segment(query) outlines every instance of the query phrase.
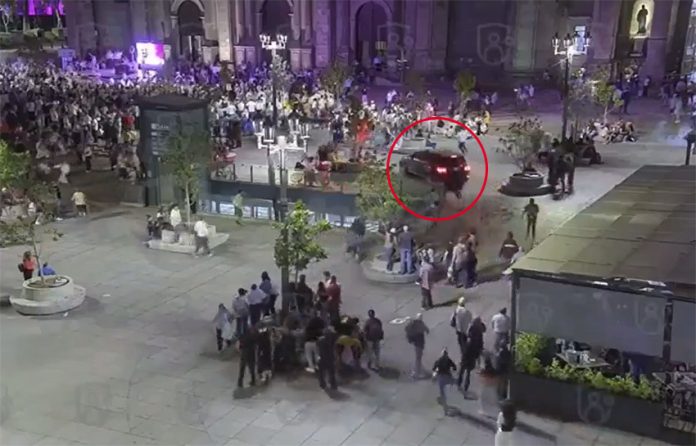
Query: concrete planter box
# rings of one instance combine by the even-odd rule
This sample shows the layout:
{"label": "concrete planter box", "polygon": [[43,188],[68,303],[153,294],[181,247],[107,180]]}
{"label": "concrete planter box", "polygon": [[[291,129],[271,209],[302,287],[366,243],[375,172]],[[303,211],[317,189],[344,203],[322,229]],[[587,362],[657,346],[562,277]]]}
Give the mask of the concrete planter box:
{"label": "concrete planter box", "polygon": [[418,278],[418,273],[408,274],[398,274],[400,267],[400,263],[396,262],[391,272],[386,269],[387,262],[379,258],[374,258],[363,261],[361,264],[364,276],[369,280],[375,282],[397,284],[413,284]]}
{"label": "concrete planter box", "polygon": [[[193,233],[186,231],[179,231],[177,240],[175,232],[166,230],[162,230],[162,239],[156,240],[149,240],[146,244],[149,248],[154,249],[180,253],[193,254],[195,250],[195,237]],[[230,234],[220,233],[216,233],[216,227],[212,225],[208,225],[208,245],[211,250],[227,241]]]}
{"label": "concrete planter box", "polygon": [[35,277],[24,282],[21,297],[10,297],[10,302],[15,309],[22,314],[33,315],[45,315],[58,313],[68,311],[80,305],[84,301],[85,295],[85,289],[75,284],[72,278],[62,275],[58,276],[45,276],[46,281],[51,285],[44,287],[33,286],[41,281],[41,277]]}
{"label": "concrete planter box", "polygon": [[664,403],[645,400],[611,393],[579,384],[564,382],[514,372],[511,376],[511,397],[522,410],[549,416],[569,422],[584,422],[629,432],[675,444],[693,445],[696,440],[696,435],[669,429],[663,428]]}

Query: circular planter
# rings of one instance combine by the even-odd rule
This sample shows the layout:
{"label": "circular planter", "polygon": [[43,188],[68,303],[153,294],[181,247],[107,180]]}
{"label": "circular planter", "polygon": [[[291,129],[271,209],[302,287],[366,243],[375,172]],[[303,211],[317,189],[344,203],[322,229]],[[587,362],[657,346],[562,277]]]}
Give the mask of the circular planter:
{"label": "circular planter", "polygon": [[75,284],[72,278],[62,275],[56,276],[45,276],[46,285],[42,285],[41,277],[35,277],[24,282],[21,297],[10,297],[10,302],[17,312],[28,315],[48,315],[68,311],[80,305],[84,301],[85,295],[85,289]]}
{"label": "circular planter", "polygon": [[399,263],[395,263],[393,270],[391,272],[386,269],[386,261],[376,258],[364,260],[361,265],[363,272],[366,278],[371,281],[383,283],[400,284],[413,284],[418,278],[418,273],[408,274],[399,274],[398,271],[400,267]]}
{"label": "circular planter", "polygon": [[518,173],[511,175],[505,183],[500,187],[499,191],[507,195],[516,196],[531,196],[544,195],[550,193],[551,189],[549,185],[544,184],[544,177],[540,173],[537,172],[533,173]]}

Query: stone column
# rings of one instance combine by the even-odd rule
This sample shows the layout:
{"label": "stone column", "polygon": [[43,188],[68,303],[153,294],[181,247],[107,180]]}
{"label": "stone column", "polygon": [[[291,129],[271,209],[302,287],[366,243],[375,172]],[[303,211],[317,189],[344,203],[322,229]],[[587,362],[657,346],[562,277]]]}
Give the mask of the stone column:
{"label": "stone column", "polygon": [[595,0],[594,4],[592,20],[590,31],[593,38],[589,52],[593,61],[599,63],[608,63],[613,59],[616,46],[616,39],[620,15],[622,6],[622,2],[610,0]]}
{"label": "stone column", "polygon": [[300,18],[301,36],[301,40],[303,45],[310,45],[313,37],[313,29],[311,17],[311,6],[312,0],[295,0],[300,2]]}
{"label": "stone column", "polygon": [[253,0],[243,0],[244,6],[244,15],[245,33],[245,37],[248,38],[256,37],[254,35],[255,31],[259,31],[254,29],[254,21],[256,18],[254,14],[253,15],[254,4]]}
{"label": "stone column", "polygon": [[537,16],[538,12],[537,3],[533,0],[520,0],[516,2],[516,8],[515,27],[514,31],[515,37],[515,50],[513,58],[513,70],[517,72],[529,73],[533,71],[535,63],[534,58],[535,53]]}
{"label": "stone column", "polygon": [[234,0],[235,37],[234,45],[239,44],[245,34],[243,18],[244,16],[244,5],[243,1],[239,0]]}
{"label": "stone column", "polygon": [[147,29],[147,17],[145,0],[130,0],[130,14],[133,37],[133,41],[135,42],[148,40]]}
{"label": "stone column", "polygon": [[655,1],[651,27],[647,45],[647,53],[645,61],[641,67],[640,74],[643,76],[650,75],[654,81],[661,79],[664,74],[666,59],[668,51],[667,43],[669,32],[669,24],[671,16],[672,8],[678,6],[678,2],[669,1]]}
{"label": "stone column", "polygon": [[315,60],[316,67],[325,67],[330,64],[332,51],[330,33],[332,32],[331,27],[331,6],[328,0],[313,0],[313,6],[314,10],[313,17],[314,40]]}
{"label": "stone column", "polygon": [[230,5],[230,0],[219,0],[215,17],[218,36],[220,61],[232,61],[232,43],[233,39],[232,26],[232,17]]}

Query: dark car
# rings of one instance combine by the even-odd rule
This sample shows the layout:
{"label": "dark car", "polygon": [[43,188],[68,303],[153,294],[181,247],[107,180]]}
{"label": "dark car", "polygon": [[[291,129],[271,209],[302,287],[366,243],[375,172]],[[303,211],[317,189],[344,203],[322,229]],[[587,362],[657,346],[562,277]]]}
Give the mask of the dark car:
{"label": "dark car", "polygon": [[425,150],[416,152],[409,156],[402,159],[399,164],[401,172],[405,174],[421,178],[432,183],[443,184],[448,190],[459,191],[464,185],[469,178],[470,168],[463,155],[447,151],[433,151]]}

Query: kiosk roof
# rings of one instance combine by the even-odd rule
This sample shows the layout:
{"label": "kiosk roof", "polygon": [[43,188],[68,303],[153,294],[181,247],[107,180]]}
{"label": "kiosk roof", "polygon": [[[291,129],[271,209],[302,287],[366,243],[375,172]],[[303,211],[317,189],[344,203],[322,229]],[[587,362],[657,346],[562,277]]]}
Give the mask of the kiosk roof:
{"label": "kiosk roof", "polygon": [[696,205],[696,166],[643,166],[605,195],[564,224],[512,266],[514,271],[601,279],[620,278],[662,282],[668,285],[676,295],[696,297],[696,222],[694,216]]}

